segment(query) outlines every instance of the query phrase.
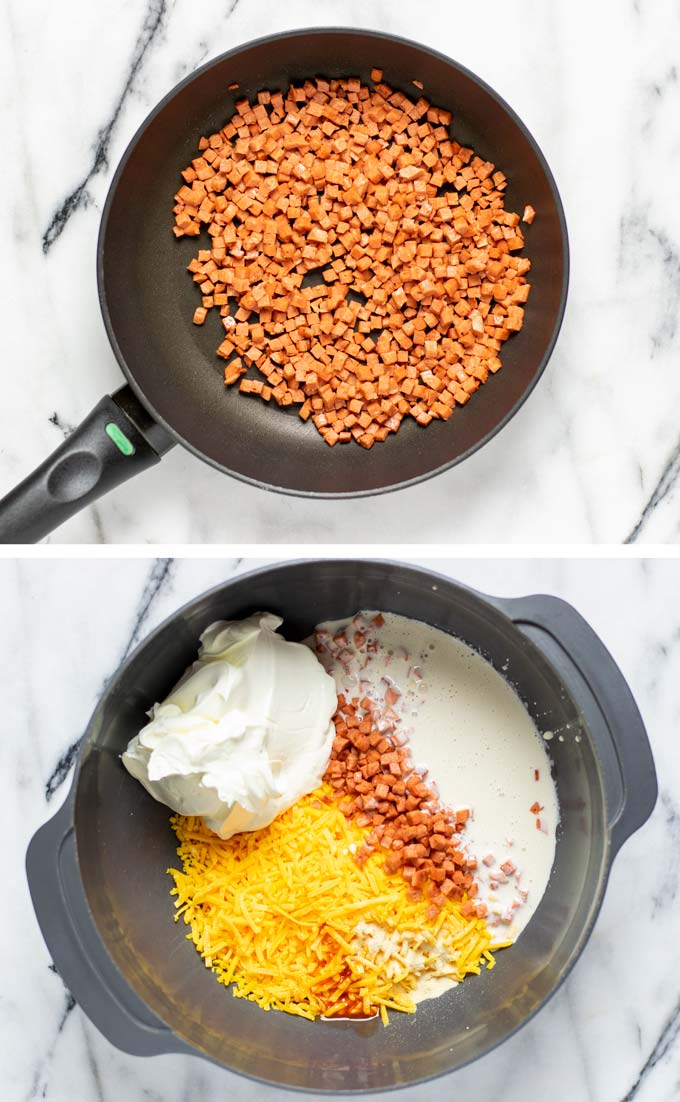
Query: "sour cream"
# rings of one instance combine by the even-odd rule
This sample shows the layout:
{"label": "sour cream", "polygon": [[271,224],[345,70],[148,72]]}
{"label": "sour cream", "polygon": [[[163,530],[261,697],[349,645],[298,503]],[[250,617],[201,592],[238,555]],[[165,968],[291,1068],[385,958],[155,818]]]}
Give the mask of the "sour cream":
{"label": "sour cream", "polygon": [[259,613],[241,621],[219,621],[209,626],[200,637],[199,657],[163,702],[153,705],[149,721],[130,742],[122,758],[123,764],[154,798],[181,814],[201,816],[208,827],[225,839],[239,832],[259,830],[320,784],[329,759],[334,731],[332,718],[337,702],[334,682],[307,646],[287,641],[277,632],[283,621],[271,613]]}
{"label": "sour cream", "polygon": [[[478,901],[488,904],[488,923],[497,929],[497,940],[514,940],[526,926],[546,890],[555,854],[555,834],[559,817],[556,791],[545,746],[527,709],[509,682],[483,657],[460,640],[429,625],[393,614],[383,613],[384,626],[373,625],[376,614],[367,612],[352,619],[320,624],[315,638],[319,658],[335,679],[338,691],[350,697],[367,697],[383,706],[385,691],[391,685],[401,696],[392,706],[398,717],[398,730],[407,740],[416,768],[427,771],[427,784],[434,782],[441,802],[454,810],[467,808],[472,813],[460,838],[467,855],[477,859]],[[369,651],[358,652],[353,641],[355,632],[368,635]]]}

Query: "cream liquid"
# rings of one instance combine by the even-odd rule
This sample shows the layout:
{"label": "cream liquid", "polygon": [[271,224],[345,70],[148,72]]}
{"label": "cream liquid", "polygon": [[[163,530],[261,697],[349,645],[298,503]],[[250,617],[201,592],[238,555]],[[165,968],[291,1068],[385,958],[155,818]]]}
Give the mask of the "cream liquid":
{"label": "cream liquid", "polygon": [[[489,906],[488,920],[497,941],[515,940],[529,921],[546,889],[555,854],[555,834],[559,816],[557,798],[546,750],[531,717],[513,688],[485,659],[461,641],[429,625],[386,612],[382,628],[367,626],[376,614],[368,612],[347,620],[319,624],[316,635],[318,656],[336,682],[338,691],[350,696],[369,697],[382,703],[386,687],[391,684],[403,695],[394,707],[400,719],[399,730],[407,736],[415,767],[428,769],[427,783],[435,783],[441,802],[454,809],[470,808],[471,816],[459,841],[468,854],[477,858],[478,899]],[[352,638],[355,630],[368,631],[368,639],[378,642],[376,653],[358,654]],[[344,631],[347,641],[336,658],[324,646]],[[499,867],[508,860],[517,870],[506,877]],[[419,990],[420,999],[440,993],[443,985],[437,984],[437,990]],[[543,807],[538,816],[529,810],[536,801]]]}

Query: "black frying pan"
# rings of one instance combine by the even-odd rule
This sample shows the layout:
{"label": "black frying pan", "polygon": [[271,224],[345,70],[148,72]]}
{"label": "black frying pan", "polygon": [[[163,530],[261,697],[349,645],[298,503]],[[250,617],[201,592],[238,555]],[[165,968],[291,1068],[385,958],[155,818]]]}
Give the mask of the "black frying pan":
{"label": "black frying pan", "polygon": [[[0,504],[0,542],[37,541],[85,505],[158,460],[177,441],[220,470],[262,488],[310,497],[346,497],[402,488],[444,470],[471,454],[504,426],[534,388],[554,347],[564,311],[568,278],[568,242],[562,205],[552,175],[534,139],[508,105],[480,79],[443,55],[403,39],[372,32],[326,29],[273,35],[225,53],[180,83],[151,113],[132,140],[113,179],[102,216],[97,255],[99,298],[108,336],[128,383],[114,395],[104,398],[62,446]],[[532,287],[522,331],[503,345],[503,369],[450,421],[421,428],[411,421],[369,453],[354,444],[329,449],[311,424],[303,425],[295,410],[273,409],[223,386],[222,364],[214,352],[223,335],[217,315],[200,328],[191,323],[198,296],[185,267],[197,250],[197,239],[176,240],[171,233],[173,196],[181,182],[179,172],[195,155],[199,136],[217,131],[232,113],[234,100],[266,88],[273,90],[322,74],[327,77],[358,76],[367,81],[374,66],[384,68],[386,82],[412,96],[420,94],[411,81],[421,80],[428,100],[453,112],[453,134],[507,173],[507,208],[521,211],[529,202],[538,215],[526,234]]]}

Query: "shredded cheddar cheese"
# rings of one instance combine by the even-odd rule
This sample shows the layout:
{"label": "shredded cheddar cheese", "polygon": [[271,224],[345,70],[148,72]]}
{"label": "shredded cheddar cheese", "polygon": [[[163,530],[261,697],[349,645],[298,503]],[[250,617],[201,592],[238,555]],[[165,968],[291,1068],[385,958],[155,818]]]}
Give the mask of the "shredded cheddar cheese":
{"label": "shredded cheddar cheese", "polygon": [[[233,996],[254,1001],[265,1010],[277,1009],[309,1019],[337,1015],[380,1015],[386,1023],[388,1009],[410,1012],[416,1009],[411,994],[423,969],[456,982],[494,963],[490,933],[483,919],[461,917],[459,903],[448,902],[434,923],[426,918],[427,902],[409,900],[404,879],[386,874],[377,855],[358,866],[352,854],[365,839],[365,832],[347,820],[329,796],[329,790],[321,789],[302,799],[265,829],[221,840],[196,817],[173,816],[171,822],[180,843],[177,851],[183,870],[168,869],[174,880],[175,921],[182,917],[191,930],[187,935],[221,984],[233,986]],[[366,931],[383,931],[387,940],[382,944],[366,935]]]}

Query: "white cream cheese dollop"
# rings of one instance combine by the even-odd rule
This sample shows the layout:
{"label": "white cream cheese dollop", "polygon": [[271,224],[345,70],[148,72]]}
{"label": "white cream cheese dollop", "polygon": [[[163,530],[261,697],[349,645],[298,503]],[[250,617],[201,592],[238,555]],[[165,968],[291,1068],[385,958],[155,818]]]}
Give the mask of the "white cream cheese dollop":
{"label": "white cream cheese dollop", "polygon": [[335,683],[307,646],[287,641],[277,633],[282,618],[270,613],[258,613],[241,621],[219,621],[209,626],[200,637],[199,656],[165,700],[150,710],[150,722],[132,739],[122,757],[123,764],[154,798],[181,814],[201,816],[208,827],[225,839],[239,832],[257,830],[270,824],[275,817],[319,785],[329,760],[334,732],[332,717],[337,705]]}

